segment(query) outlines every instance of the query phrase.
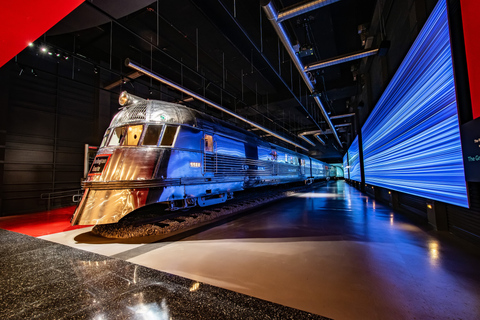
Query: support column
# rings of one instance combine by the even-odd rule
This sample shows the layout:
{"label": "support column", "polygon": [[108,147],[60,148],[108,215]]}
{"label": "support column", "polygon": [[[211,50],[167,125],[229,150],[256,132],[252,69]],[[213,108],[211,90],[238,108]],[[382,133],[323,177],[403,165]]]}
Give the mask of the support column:
{"label": "support column", "polygon": [[431,200],[433,201],[427,202],[427,215],[429,224],[433,226],[437,231],[448,231],[448,219],[446,209],[446,204],[442,202]]}
{"label": "support column", "polygon": [[358,108],[357,109],[355,119],[357,130],[358,139],[359,151],[360,175],[361,173],[360,190],[365,193],[365,178],[364,163],[363,150],[362,135],[360,119],[360,116]]}
{"label": "support column", "polygon": [[391,191],[390,195],[390,199],[392,206],[393,210],[399,210],[399,201],[398,192],[396,191]]}
{"label": "support column", "polygon": [[0,70],[0,83],[2,83],[2,90],[0,90],[0,216],[3,216],[3,210],[2,206],[3,192],[4,170],[4,166],[6,150],[7,123],[8,119],[9,86],[10,82],[9,77],[10,72],[12,63],[10,62],[3,66]]}

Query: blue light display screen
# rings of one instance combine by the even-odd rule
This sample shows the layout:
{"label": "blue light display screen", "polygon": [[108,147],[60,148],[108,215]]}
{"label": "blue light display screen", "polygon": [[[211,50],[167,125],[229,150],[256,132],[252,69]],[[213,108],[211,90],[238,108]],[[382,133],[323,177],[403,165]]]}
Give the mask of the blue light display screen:
{"label": "blue light display screen", "polygon": [[348,150],[348,157],[349,163],[350,179],[353,180],[361,182],[360,166],[359,155],[359,149],[358,136],[357,136],[352,143],[349,149]]}
{"label": "blue light display screen", "polygon": [[345,154],[343,158],[343,165],[344,173],[343,171],[344,177],[345,179],[349,179],[349,175],[348,158],[348,152],[346,153]]}
{"label": "blue light display screen", "polygon": [[362,129],[365,173],[365,182],[371,184],[426,198],[461,206],[468,207],[468,199],[465,180],[460,137],[448,24],[446,1],[441,0],[436,6],[417,38]]}

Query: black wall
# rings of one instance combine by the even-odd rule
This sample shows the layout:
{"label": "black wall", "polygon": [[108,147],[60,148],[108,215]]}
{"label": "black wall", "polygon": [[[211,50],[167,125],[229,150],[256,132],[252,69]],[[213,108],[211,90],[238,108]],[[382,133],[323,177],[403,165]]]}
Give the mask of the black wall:
{"label": "black wall", "polygon": [[[361,95],[357,99],[357,103],[363,101],[363,107],[359,109],[360,125],[363,125],[398,68],[436,4],[438,0],[407,0],[403,1],[387,0],[377,1],[377,5],[374,16],[371,23],[369,33],[375,36],[374,41],[373,48],[378,48],[383,40],[390,41],[390,47],[386,56],[377,56],[369,60],[368,64],[364,64],[361,69],[363,73],[362,77],[364,85]],[[381,35],[383,29],[383,39]]]}
{"label": "black wall", "polygon": [[[95,73],[91,67],[77,60],[58,60],[51,56],[39,55],[33,50],[26,50],[0,69],[1,90],[0,99],[0,216],[47,210],[47,200],[42,200],[41,195],[59,191],[80,189],[80,183],[83,173],[84,144],[98,145],[116,107],[111,108],[110,93],[99,89],[100,73]],[[70,196],[51,201],[51,208],[73,204]]]}

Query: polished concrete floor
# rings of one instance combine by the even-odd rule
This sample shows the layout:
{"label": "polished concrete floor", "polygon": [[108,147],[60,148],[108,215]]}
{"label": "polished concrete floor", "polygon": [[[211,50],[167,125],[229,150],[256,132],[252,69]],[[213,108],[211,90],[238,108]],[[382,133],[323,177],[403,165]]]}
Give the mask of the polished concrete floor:
{"label": "polished concrete floor", "polygon": [[118,319],[146,319],[151,320],[194,319],[198,320],[229,319],[314,320],[329,320],[323,317],[213,286],[120,260],[54,243],[18,233],[0,229],[0,319],[91,319],[95,320]]}
{"label": "polished concrete floor", "polygon": [[44,239],[127,261],[276,303],[335,319],[480,319],[480,252],[478,248],[448,234],[431,231],[425,226],[417,226],[407,218],[394,212],[388,207],[374,201],[342,181],[336,181],[312,191],[282,200],[232,221],[217,225],[207,230],[183,238],[165,239],[153,238],[124,241],[102,239],[89,233],[90,228],[69,231],[41,237]]}

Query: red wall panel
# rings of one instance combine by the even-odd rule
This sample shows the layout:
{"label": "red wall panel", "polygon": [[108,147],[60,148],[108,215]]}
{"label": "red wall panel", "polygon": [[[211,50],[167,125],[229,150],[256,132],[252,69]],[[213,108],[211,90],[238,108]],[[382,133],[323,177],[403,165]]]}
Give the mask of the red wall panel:
{"label": "red wall panel", "polygon": [[471,95],[473,116],[474,119],[480,117],[480,0],[461,0],[461,6],[464,34],[467,64]]}
{"label": "red wall panel", "polygon": [[27,47],[29,42],[33,42],[68,14],[81,4],[85,0],[21,0],[17,1],[13,0],[1,0],[0,5],[0,68],[22,50]]}

